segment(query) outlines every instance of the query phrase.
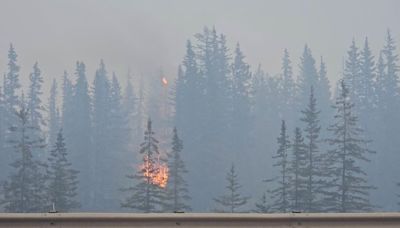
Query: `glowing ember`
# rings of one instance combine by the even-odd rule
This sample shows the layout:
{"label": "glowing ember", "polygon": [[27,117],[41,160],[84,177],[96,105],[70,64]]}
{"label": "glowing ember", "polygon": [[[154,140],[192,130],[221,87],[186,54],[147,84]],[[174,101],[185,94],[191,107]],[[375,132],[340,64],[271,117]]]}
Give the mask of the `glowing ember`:
{"label": "glowing ember", "polygon": [[168,84],[168,80],[164,77],[162,77],[161,81],[162,79],[162,84],[165,86],[169,85]]}
{"label": "glowing ember", "polygon": [[[144,173],[143,171],[145,177],[150,177],[151,181],[151,183],[157,185],[162,188],[165,188],[167,184],[168,178],[168,167],[165,163],[161,163],[160,159],[158,158],[155,164],[151,165],[149,161],[146,159],[145,163],[140,165],[140,169],[144,171]],[[151,170],[154,169],[155,171],[152,175],[150,171]]]}

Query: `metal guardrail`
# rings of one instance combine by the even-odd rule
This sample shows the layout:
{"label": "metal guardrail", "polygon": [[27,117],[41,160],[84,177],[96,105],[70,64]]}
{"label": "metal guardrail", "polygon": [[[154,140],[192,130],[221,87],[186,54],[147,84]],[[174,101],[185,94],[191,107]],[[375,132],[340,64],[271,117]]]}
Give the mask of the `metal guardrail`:
{"label": "metal guardrail", "polygon": [[158,214],[109,213],[40,213],[26,214],[4,213],[0,215],[0,227],[115,227],[190,227],[194,226],[201,227],[305,227],[309,228],[320,227],[349,227],[353,228],[364,227],[374,227],[378,228],[383,227],[400,227],[400,213],[339,213],[311,214],[305,213],[283,214],[216,214],[212,213]]}

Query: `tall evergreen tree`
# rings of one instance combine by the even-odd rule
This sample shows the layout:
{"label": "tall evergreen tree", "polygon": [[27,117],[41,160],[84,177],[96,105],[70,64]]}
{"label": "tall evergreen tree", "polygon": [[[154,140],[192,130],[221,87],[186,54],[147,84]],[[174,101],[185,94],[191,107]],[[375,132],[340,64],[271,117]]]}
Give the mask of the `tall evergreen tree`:
{"label": "tall evergreen tree", "polygon": [[307,180],[307,194],[306,210],[310,212],[315,212],[320,210],[317,200],[318,195],[320,187],[318,183],[321,181],[321,169],[322,163],[321,156],[319,148],[319,136],[321,128],[319,122],[319,117],[320,111],[317,110],[317,105],[313,87],[311,87],[309,102],[306,108],[302,112],[303,116],[301,120],[305,125],[305,136],[307,140],[306,144],[307,156]]}
{"label": "tall evergreen tree", "polygon": [[252,119],[252,97],[254,93],[252,85],[252,75],[250,71],[250,67],[244,60],[245,57],[240,48],[238,43],[235,50],[235,54],[231,69],[233,79],[232,80],[232,118],[232,123],[230,124],[231,130],[231,150],[233,153],[233,157],[238,161],[236,162],[239,167],[247,166],[241,162],[245,160],[246,155],[242,152],[249,148],[252,143],[251,140],[251,127],[253,126]]}
{"label": "tall evergreen tree", "polygon": [[[360,54],[355,42],[354,38],[350,47],[350,48],[347,53],[348,54],[348,58],[345,62],[344,75],[344,79],[347,86],[348,84],[350,94],[349,92],[350,97],[356,104],[360,104],[360,94],[362,90],[362,86],[360,62]],[[356,111],[358,110],[353,110]]]}
{"label": "tall evergreen tree", "polygon": [[399,83],[399,77],[398,73],[400,70],[398,63],[399,59],[396,50],[396,46],[395,41],[391,34],[390,30],[387,30],[386,43],[382,51],[385,62],[386,72],[385,79],[383,85],[382,85],[385,90],[386,94],[385,98],[387,103],[391,106],[398,103],[399,89],[398,85]]}
{"label": "tall evergreen tree", "polygon": [[[106,199],[110,200],[110,204],[115,204],[116,210],[118,201],[119,194],[117,186],[121,186],[125,181],[124,174],[131,166],[131,160],[129,152],[129,141],[131,140],[129,137],[129,125],[128,127],[129,120],[124,111],[122,104],[122,100],[121,87],[115,73],[113,73],[111,81],[110,94],[110,103],[109,107],[110,111],[110,116],[109,120],[110,126],[108,138],[110,145],[110,149],[107,153],[105,163],[103,164],[113,164],[115,168],[111,171],[103,168],[102,166],[104,183],[103,187],[105,191],[103,193]],[[122,178],[115,178],[116,176]]]}
{"label": "tall evergreen tree", "polygon": [[242,195],[239,191],[242,186],[239,184],[238,180],[238,176],[235,171],[235,167],[232,163],[230,170],[227,174],[226,178],[227,182],[226,188],[227,192],[223,195],[216,198],[214,198],[214,200],[217,204],[217,211],[224,212],[234,213],[235,212],[241,212],[237,210],[244,206],[250,198],[250,197],[246,196],[242,196]]}
{"label": "tall evergreen tree", "polygon": [[[38,66],[38,63],[36,62],[33,67],[33,71],[30,75],[29,79],[30,79],[29,93],[28,94],[27,108],[29,111],[29,121],[33,127],[39,129],[35,132],[41,136],[39,137],[44,137],[44,131],[43,127],[47,123],[45,123],[43,115],[45,108],[40,97],[43,93],[42,90],[43,78],[41,74],[41,71]],[[44,161],[46,160],[46,153],[40,153],[34,152],[33,154],[39,158]]]}
{"label": "tall evergreen tree", "polygon": [[72,130],[73,122],[74,122],[73,115],[73,102],[72,104],[74,91],[73,85],[71,81],[68,76],[68,74],[65,70],[63,74],[62,95],[62,126],[64,133],[67,137],[67,144],[69,144],[69,141],[68,136],[72,135],[73,134]]}
{"label": "tall evergreen tree", "polygon": [[48,159],[49,164],[49,168],[47,172],[49,184],[47,194],[49,198],[49,203],[54,206],[57,211],[64,212],[68,212],[72,210],[80,207],[80,203],[76,200],[78,184],[77,176],[79,172],[71,168],[71,164],[67,159],[68,154],[63,135],[62,130],[59,130],[55,143]]}
{"label": "tall evergreen tree", "polygon": [[187,201],[190,199],[187,183],[183,176],[188,172],[184,162],[181,155],[183,149],[183,145],[182,141],[179,137],[175,127],[173,133],[172,146],[172,150],[167,154],[168,158],[168,162],[169,174],[168,181],[166,187],[166,201],[164,211],[171,212],[179,211],[183,212],[192,210]]}
{"label": "tall evergreen tree", "polygon": [[[387,175],[378,174],[376,177],[377,181],[375,185],[384,186],[387,191],[396,192],[397,188],[392,180],[398,178],[395,174],[398,168],[397,163],[393,162],[399,159],[398,149],[400,145],[399,141],[397,139],[397,135],[400,129],[399,124],[394,124],[399,122],[400,111],[399,80],[399,60],[396,48],[395,40],[389,30],[387,32],[385,44],[380,54],[377,65],[377,83],[378,107],[375,114],[378,118],[378,124],[374,126],[372,132],[376,134],[374,139],[381,153],[374,161],[376,167],[380,167],[384,166],[387,173]],[[395,208],[395,203],[394,195],[381,194],[377,197],[381,203],[391,210]],[[384,171],[378,169],[379,174]]]}
{"label": "tall evergreen tree", "polygon": [[[47,199],[45,193],[45,183],[46,177],[43,171],[44,164],[34,158],[33,149],[44,147],[44,140],[37,135],[31,132],[39,130],[29,123],[29,113],[23,104],[20,109],[16,114],[19,123],[9,129],[19,137],[17,137],[8,141],[17,155],[15,161],[10,164],[13,169],[8,179],[2,184],[2,192],[3,196],[1,202],[3,205],[6,212],[18,212],[22,213],[37,212],[44,212],[48,210],[47,203]],[[23,99],[20,103],[24,103]]]}
{"label": "tall evergreen tree", "polygon": [[58,132],[60,130],[61,126],[61,122],[60,115],[59,111],[57,107],[57,94],[58,96],[57,87],[57,83],[55,79],[54,78],[51,86],[49,99],[48,104],[48,145],[54,145],[56,141]]}
{"label": "tall evergreen tree", "polygon": [[12,44],[10,44],[8,55],[8,72],[5,74],[3,82],[3,102],[4,106],[3,111],[4,111],[3,120],[4,125],[3,130],[3,142],[4,140],[2,151],[4,151],[0,160],[4,162],[2,166],[5,169],[2,169],[2,173],[7,173],[6,169],[7,165],[13,161],[15,157],[13,151],[12,153],[12,148],[8,147],[7,141],[12,140],[16,137],[15,132],[7,130],[9,127],[17,125],[19,121],[15,114],[16,110],[20,107],[20,101],[18,96],[21,85],[19,79],[19,72],[20,68],[17,63],[17,54]]}
{"label": "tall evergreen tree", "polygon": [[276,176],[277,183],[275,188],[271,190],[272,197],[273,201],[271,207],[272,210],[275,211],[285,213],[291,209],[289,193],[290,189],[290,182],[289,171],[288,156],[290,145],[289,137],[286,132],[286,125],[283,119],[281,126],[280,136],[277,139],[278,145],[279,147],[276,154],[272,157],[276,161],[273,166],[279,168],[279,173],[277,177]]}
{"label": "tall evergreen tree", "polygon": [[[196,34],[195,57],[198,73],[192,75],[191,85],[196,85],[196,87],[188,87],[186,91],[192,91],[199,94],[199,96],[191,96],[186,99],[186,104],[195,103],[185,106],[189,108],[198,105],[192,110],[199,110],[194,117],[193,121],[184,121],[189,124],[187,128],[183,128],[177,123],[177,127],[182,130],[186,147],[193,156],[189,156],[188,165],[199,172],[194,172],[189,174],[189,180],[190,192],[194,195],[193,201],[199,210],[206,210],[211,203],[206,200],[207,196],[217,191],[216,187],[222,177],[223,173],[221,161],[224,162],[226,157],[232,157],[234,151],[230,150],[230,145],[231,135],[229,130],[231,117],[232,96],[229,57],[225,36],[218,34],[215,29],[211,29],[205,28],[202,33]],[[184,138],[188,133],[185,129],[190,129],[195,133],[189,136],[194,140]],[[206,186],[212,186],[207,189],[200,190],[199,186]],[[211,177],[204,180],[203,176]],[[184,69],[185,73],[187,70],[184,63]],[[189,78],[187,80],[189,84]]]}
{"label": "tall evergreen tree", "polygon": [[95,160],[93,169],[94,173],[93,176],[102,176],[102,178],[95,178],[94,189],[93,187],[94,197],[92,204],[92,208],[100,209],[102,204],[106,201],[108,205],[111,203],[104,198],[106,193],[105,188],[113,186],[109,182],[108,174],[113,173],[110,169],[104,169],[109,166],[114,167],[117,165],[113,163],[111,154],[113,145],[110,139],[111,135],[110,117],[111,113],[110,108],[110,86],[105,65],[101,59],[99,67],[96,71],[95,78],[93,84],[93,111],[92,115],[93,121],[93,141],[94,157],[89,158]]}
{"label": "tall evergreen tree", "polygon": [[309,167],[307,167],[309,163],[309,157],[307,152],[307,146],[304,141],[300,128],[295,128],[293,141],[291,146],[292,150],[292,157],[290,161],[289,172],[292,178],[292,182],[289,195],[292,203],[292,209],[296,211],[309,211],[309,183]]}
{"label": "tall evergreen tree", "polygon": [[135,146],[139,143],[136,137],[135,133],[136,125],[137,105],[138,99],[136,95],[135,90],[133,86],[130,73],[128,73],[127,79],[127,83],[124,92],[123,97],[122,104],[125,114],[126,118],[127,116],[129,135],[129,148],[135,148]]}
{"label": "tall evergreen tree", "polygon": [[[318,73],[318,83],[316,87],[314,87],[315,91],[315,97],[318,97],[319,103],[319,107],[321,111],[320,116],[320,121],[321,127],[327,128],[325,127],[329,126],[329,120],[333,117],[331,97],[330,84],[329,80],[327,76],[327,67],[324,61],[322,56],[321,55],[320,62],[320,67]],[[323,132],[322,131],[322,136],[325,136]]]}
{"label": "tall evergreen tree", "polygon": [[71,100],[70,115],[71,126],[68,128],[69,132],[65,131],[67,141],[67,145],[70,145],[70,156],[73,168],[80,171],[79,180],[80,187],[79,200],[82,204],[83,209],[93,209],[94,197],[93,181],[95,180],[94,171],[94,159],[90,159],[95,157],[92,149],[91,106],[90,107],[91,101],[89,94],[86,76],[85,63],[77,61],[76,66],[76,73],[77,80],[72,89],[73,91],[73,95]]}
{"label": "tall evergreen tree", "polygon": [[29,121],[32,125],[40,130],[42,130],[42,126],[45,124],[43,116],[43,113],[45,110],[40,97],[43,93],[42,91],[43,77],[41,74],[41,71],[38,66],[38,63],[36,62],[33,67],[33,71],[30,75],[29,80],[30,78],[30,83],[28,97],[28,104],[27,108],[28,108],[30,114],[29,118],[30,120]]}
{"label": "tall evergreen tree", "polygon": [[293,78],[293,74],[291,62],[288,50],[286,48],[284,51],[284,55],[282,59],[282,68],[281,66],[282,74],[280,89],[280,93],[281,99],[280,112],[281,118],[288,121],[289,125],[293,124],[294,118],[293,114],[296,110],[295,98],[297,91],[296,85]]}
{"label": "tall evergreen tree", "polygon": [[305,45],[303,53],[301,59],[300,69],[300,73],[297,84],[298,84],[299,90],[299,96],[298,96],[300,107],[304,107],[308,102],[309,94],[309,89],[312,85],[315,89],[318,87],[319,76],[315,66],[315,60],[312,55],[310,48],[306,45]]}
{"label": "tall evergreen tree", "polygon": [[143,157],[142,160],[143,164],[136,174],[132,174],[127,176],[128,178],[136,181],[135,186],[122,189],[125,192],[129,193],[128,197],[121,203],[122,208],[123,207],[135,209],[140,212],[150,213],[151,212],[156,212],[160,210],[163,202],[163,192],[160,186],[155,183],[152,178],[156,175],[159,170],[156,163],[156,158],[159,154],[158,147],[158,140],[154,136],[155,133],[153,132],[151,119],[149,119],[147,123],[147,128],[144,134],[144,142],[141,144],[140,153]]}
{"label": "tall evergreen tree", "polygon": [[354,104],[351,102],[350,93],[343,79],[340,84],[340,93],[336,99],[334,107],[337,110],[334,118],[335,121],[328,130],[332,133],[333,137],[328,141],[332,147],[328,154],[328,168],[331,179],[330,185],[331,189],[329,196],[331,200],[327,209],[331,211],[340,212],[349,212],[370,211],[373,207],[369,201],[369,192],[373,187],[368,185],[365,172],[361,166],[363,162],[369,162],[367,155],[374,152],[369,150],[366,145],[369,141],[363,139],[361,135],[364,131],[358,127],[358,119],[354,112]]}
{"label": "tall evergreen tree", "polygon": [[19,72],[20,68],[17,64],[17,54],[12,44],[11,43],[9,48],[8,55],[8,71],[5,77],[3,89],[4,91],[4,100],[8,107],[8,110],[12,116],[13,118],[14,116],[14,112],[13,111],[19,107],[19,104],[18,91],[21,87],[21,85],[19,79]]}
{"label": "tall evergreen tree", "polygon": [[360,114],[364,116],[360,119],[365,127],[368,120],[364,117],[366,112],[370,113],[377,108],[377,97],[375,85],[376,77],[376,72],[374,57],[369,46],[368,38],[366,36],[364,44],[364,47],[360,54],[360,65],[361,71],[362,89],[360,93],[360,97],[361,101],[359,109],[360,109]]}

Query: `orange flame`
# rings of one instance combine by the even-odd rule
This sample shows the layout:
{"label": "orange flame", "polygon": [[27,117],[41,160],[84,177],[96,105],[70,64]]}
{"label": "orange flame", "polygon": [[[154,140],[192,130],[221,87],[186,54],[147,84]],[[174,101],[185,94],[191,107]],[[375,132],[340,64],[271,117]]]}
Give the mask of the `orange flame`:
{"label": "orange flame", "polygon": [[[144,170],[144,177],[150,177],[151,181],[152,184],[157,185],[162,188],[165,188],[167,184],[169,171],[168,166],[164,163],[161,162],[159,157],[158,156],[156,163],[152,165],[148,160],[149,159],[145,159],[145,162],[139,166],[140,170]],[[156,173],[150,173],[150,169],[154,169]]]}
{"label": "orange flame", "polygon": [[168,85],[168,80],[164,77],[163,76],[161,80],[163,85],[166,86]]}

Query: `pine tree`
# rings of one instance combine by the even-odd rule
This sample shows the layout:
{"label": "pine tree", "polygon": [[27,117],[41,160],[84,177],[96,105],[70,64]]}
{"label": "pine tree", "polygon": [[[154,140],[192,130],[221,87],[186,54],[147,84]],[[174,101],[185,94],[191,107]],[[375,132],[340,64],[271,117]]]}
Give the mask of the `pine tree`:
{"label": "pine tree", "polygon": [[366,155],[374,152],[367,148],[368,140],[364,140],[361,135],[364,131],[358,127],[358,119],[354,113],[354,104],[351,102],[350,93],[343,79],[340,85],[340,93],[336,100],[334,107],[336,109],[335,122],[327,129],[332,133],[333,137],[327,141],[333,148],[329,151],[327,164],[331,180],[330,184],[331,190],[329,194],[331,201],[327,209],[331,211],[340,212],[349,212],[370,211],[373,207],[369,201],[369,190],[374,188],[367,183],[365,170],[361,166],[363,162],[370,162]]}
{"label": "pine tree", "polygon": [[56,101],[58,93],[57,90],[57,83],[55,79],[54,78],[51,86],[49,99],[48,104],[48,133],[48,145],[54,145],[56,141],[58,132],[61,127],[61,119],[59,111],[57,107],[57,101]]}
{"label": "pine tree", "polygon": [[303,116],[300,120],[306,125],[304,130],[306,134],[305,136],[307,140],[306,144],[307,156],[307,170],[308,175],[307,179],[307,194],[306,210],[310,212],[315,212],[320,210],[318,203],[316,200],[320,187],[318,184],[321,179],[321,168],[322,164],[321,155],[319,149],[319,136],[321,128],[319,122],[319,117],[320,111],[317,110],[317,106],[316,99],[314,96],[314,91],[312,86],[311,89],[309,103],[306,109],[302,111]]}
{"label": "pine tree", "polygon": [[307,167],[309,163],[308,159],[309,159],[307,148],[307,146],[304,141],[300,128],[295,128],[293,141],[291,146],[292,150],[292,157],[290,163],[289,169],[289,173],[291,173],[292,180],[290,192],[290,199],[292,202],[292,206],[293,210],[298,211],[309,211],[309,183],[309,167]]}
{"label": "pine tree", "polygon": [[57,211],[64,212],[68,212],[72,210],[80,207],[80,203],[76,200],[78,184],[77,176],[79,172],[71,168],[71,164],[67,159],[68,154],[63,135],[62,130],[59,130],[56,140],[52,150],[50,152],[50,156],[48,159],[49,164],[49,168],[47,172],[49,184],[48,187],[48,192],[47,194],[49,198],[50,208],[53,204]]}
{"label": "pine tree", "polygon": [[226,185],[227,192],[223,195],[216,198],[214,198],[214,200],[217,204],[217,211],[230,213],[239,212],[241,212],[237,210],[248,203],[246,202],[251,198],[247,196],[242,196],[242,195],[239,191],[242,186],[240,185],[238,181],[238,177],[235,170],[235,167],[232,163],[230,170],[227,174],[226,178],[227,182],[227,187]]}
{"label": "pine tree", "polygon": [[134,87],[133,87],[130,73],[128,73],[127,79],[127,83],[124,91],[122,104],[123,102],[123,107],[125,114],[123,114],[127,117],[129,134],[129,148],[133,148],[139,143],[135,134],[136,125],[137,105],[138,99],[135,93]]}
{"label": "pine tree", "polygon": [[254,212],[257,213],[269,213],[270,211],[270,206],[268,204],[267,200],[266,193],[263,193],[262,197],[261,198],[258,202],[255,203],[255,208]]}
{"label": "pine tree", "polygon": [[304,105],[307,104],[309,95],[309,89],[312,85],[316,90],[318,88],[319,82],[319,78],[318,73],[315,66],[315,60],[312,55],[310,48],[306,45],[305,45],[303,53],[301,59],[300,69],[300,73],[297,84],[298,84],[299,90],[299,95],[298,99],[300,99],[299,102],[300,107],[306,106]]}
{"label": "pine tree", "polygon": [[[361,98],[360,96],[361,101],[359,109],[361,114],[365,116],[365,111],[369,113],[377,108],[377,97],[375,85],[376,77],[375,70],[376,72],[374,57],[370,49],[368,39],[366,36],[365,40],[364,47],[360,54],[360,63],[361,73],[362,85],[363,85],[361,93],[360,92]],[[360,119],[364,123],[363,126],[366,126],[368,121],[365,117]]]}
{"label": "pine tree", "polygon": [[293,114],[296,109],[295,96],[297,92],[296,85],[293,79],[293,74],[291,62],[288,50],[286,48],[284,51],[284,55],[282,59],[282,75],[280,89],[281,103],[280,108],[280,112],[281,118],[287,120],[290,126],[293,122],[294,118]]}
{"label": "pine tree", "polygon": [[82,204],[82,208],[85,209],[89,208],[93,210],[94,200],[94,181],[96,178],[94,175],[94,152],[92,148],[92,131],[91,108],[91,100],[89,94],[88,84],[86,76],[86,68],[84,63],[78,61],[76,64],[76,70],[75,74],[77,79],[76,83],[72,86],[73,95],[71,100],[70,107],[69,119],[71,126],[65,129],[65,136],[70,149],[70,156],[73,168],[80,171],[79,180],[79,200]]}
{"label": "pine tree", "polygon": [[2,170],[5,174],[7,172],[5,167],[15,159],[14,154],[11,148],[8,147],[6,141],[12,140],[16,137],[15,132],[8,130],[9,126],[14,126],[18,124],[18,120],[15,113],[20,106],[20,101],[18,96],[21,85],[19,79],[19,72],[20,68],[17,64],[17,54],[12,44],[10,44],[8,55],[8,72],[4,75],[3,86],[3,109],[4,113],[3,118],[3,142],[4,140],[2,151],[5,151],[2,154],[1,160],[4,161],[3,165],[4,169]]}
{"label": "pine tree", "polygon": [[62,126],[64,133],[67,137],[67,144],[69,144],[69,141],[68,136],[73,134],[72,129],[74,119],[73,118],[73,102],[72,104],[73,98],[73,93],[74,95],[73,87],[72,83],[68,76],[68,72],[64,71],[63,77],[63,81],[62,90],[63,88],[62,95]]}
{"label": "pine tree", "polygon": [[163,191],[160,186],[155,183],[152,178],[156,175],[159,170],[156,163],[156,158],[159,154],[158,147],[158,140],[154,136],[155,133],[153,132],[151,119],[149,119],[147,123],[147,129],[144,134],[144,142],[141,144],[140,153],[143,157],[142,160],[143,164],[137,172],[136,174],[126,176],[132,180],[136,180],[135,186],[122,189],[122,191],[129,193],[128,197],[121,204],[122,207],[135,209],[140,212],[150,213],[151,212],[156,212],[160,210],[163,203]]}
{"label": "pine tree", "polygon": [[[123,177],[126,170],[131,167],[131,160],[129,152],[129,141],[131,140],[129,137],[129,125],[128,127],[129,120],[124,111],[122,104],[122,99],[121,88],[117,77],[114,72],[111,79],[110,94],[110,101],[109,105],[110,115],[109,120],[110,127],[108,135],[108,141],[110,144],[104,164],[114,164],[114,169],[110,171],[102,167],[103,173],[103,185],[101,185],[104,189],[103,193],[108,200],[110,200],[110,204],[116,204],[115,207],[119,207],[117,205],[119,194],[117,186],[121,186],[125,181]],[[122,178],[115,178],[116,176]]]}
{"label": "pine tree", "polygon": [[[229,55],[226,43],[226,37],[217,33],[215,29],[211,29],[205,28],[203,32],[196,35],[195,58],[198,68],[198,73],[194,76],[198,79],[191,82],[196,82],[196,87],[188,87],[187,91],[199,92],[199,96],[195,97],[191,96],[186,99],[187,104],[195,102],[187,107],[198,106],[192,109],[198,111],[194,117],[193,121],[184,121],[189,124],[187,128],[182,128],[178,123],[177,128],[182,129],[183,137],[187,150],[194,156],[189,156],[188,165],[194,170],[201,170],[189,174],[190,185],[190,192],[194,195],[193,201],[199,210],[205,210],[211,202],[206,201],[207,196],[217,191],[216,187],[223,175],[222,164],[223,158],[230,157],[235,153],[231,149],[231,135],[229,130],[232,118],[232,89],[232,84],[230,72]],[[200,190],[199,186],[210,186],[210,188]],[[188,134],[187,129],[192,131],[196,134]],[[210,176],[204,180],[203,176]],[[190,137],[185,138],[186,135],[190,135]],[[194,98],[194,100],[189,100],[189,98]],[[193,119],[190,115],[189,120]]]}
{"label": "pine tree", "polygon": [[[4,97],[3,92],[1,86],[0,88],[0,151],[4,151],[4,150],[6,146],[6,141],[5,137],[7,132],[6,121],[5,116],[6,118],[6,109],[4,101]],[[1,169],[0,172],[0,176],[3,180],[4,179],[6,171],[7,165],[8,165],[7,162],[6,157],[4,153],[2,153],[2,155],[0,157],[0,165]]]}
{"label": "pine tree", "polygon": [[[95,160],[94,165],[94,175],[103,178],[95,178],[94,189],[93,187],[94,197],[91,207],[100,209],[102,204],[106,201],[105,196],[105,188],[113,186],[109,182],[109,174],[114,172],[109,169],[104,167],[116,167],[112,159],[116,155],[112,156],[110,154],[116,152],[112,150],[113,145],[110,139],[112,132],[111,133],[110,119],[111,113],[110,108],[110,86],[105,65],[101,59],[99,67],[96,71],[95,78],[93,84],[93,110],[92,114],[93,122],[93,141],[94,157],[89,158]],[[111,203],[107,201],[107,205]]]}
{"label": "pine tree", "polygon": [[163,211],[172,212],[184,212],[191,211],[191,207],[189,206],[187,201],[190,199],[187,183],[183,176],[188,172],[186,168],[185,164],[181,156],[183,148],[182,140],[178,136],[177,130],[175,127],[173,133],[172,146],[172,150],[167,154],[168,158],[168,164],[169,174],[168,181],[166,187],[166,205]]}
{"label": "pine tree", "polygon": [[360,104],[360,94],[362,90],[362,86],[360,62],[360,54],[358,49],[355,43],[355,41],[353,38],[349,51],[347,52],[348,56],[348,58],[345,63],[344,75],[344,79],[346,84],[349,87],[350,97],[356,104]]}
{"label": "pine tree", "polygon": [[290,143],[289,138],[286,132],[286,125],[284,120],[282,120],[280,135],[277,139],[278,145],[279,147],[276,154],[273,158],[276,161],[273,166],[278,167],[279,171],[279,175],[275,178],[277,181],[277,187],[276,187],[270,191],[272,195],[273,203],[272,201],[271,209],[275,211],[285,213],[289,211],[291,207],[290,208],[289,196],[290,186],[290,182],[288,160],[288,151],[290,147]]}
{"label": "pine tree", "polygon": [[235,54],[231,69],[232,75],[232,120],[230,125],[231,131],[231,146],[232,156],[238,161],[235,163],[241,167],[245,165],[241,162],[246,160],[247,155],[242,152],[249,148],[252,143],[251,138],[251,127],[253,126],[252,119],[252,97],[254,93],[252,85],[252,75],[250,71],[250,67],[244,60],[245,57],[240,48],[238,43],[235,50]]}
{"label": "pine tree", "polygon": [[12,116],[14,118],[13,111],[19,107],[19,104],[18,91],[21,87],[19,80],[19,72],[20,68],[17,64],[17,54],[12,44],[10,44],[10,46],[8,54],[8,71],[5,77],[3,89],[4,89],[4,100],[8,107],[8,110]]}
{"label": "pine tree", "polygon": [[[320,67],[318,73],[318,84],[315,88],[315,97],[318,97],[319,103],[319,107],[321,111],[320,116],[321,127],[325,128],[330,125],[329,124],[329,120],[333,117],[332,107],[331,109],[332,104],[331,99],[330,84],[329,80],[327,76],[327,67],[324,61],[322,56],[321,55],[320,62]],[[322,132],[321,136],[326,137],[323,132]]]}
{"label": "pine tree", "polygon": [[22,96],[21,109],[16,114],[18,121],[18,125],[11,127],[10,131],[18,135],[18,138],[10,139],[8,142],[17,154],[15,161],[10,164],[13,169],[8,179],[2,184],[2,192],[3,196],[1,202],[3,205],[6,212],[16,212],[20,213],[39,212],[44,212],[48,210],[47,203],[47,197],[45,194],[45,183],[46,177],[43,171],[45,165],[34,158],[32,149],[44,149],[44,140],[39,137],[32,138],[39,135],[31,132],[39,130],[38,129],[29,124],[29,111],[25,108],[23,98]]}
{"label": "pine tree", "polygon": [[385,62],[386,72],[384,84],[382,85],[386,92],[386,96],[385,98],[387,103],[391,106],[398,103],[399,89],[398,85],[399,81],[399,77],[398,73],[400,70],[398,63],[399,59],[396,53],[396,48],[395,41],[391,34],[390,30],[387,31],[386,43],[382,51]]}
{"label": "pine tree", "polygon": [[[41,135],[38,137],[44,137],[44,130],[43,128],[46,124],[44,120],[43,114],[45,110],[45,108],[40,98],[43,93],[42,90],[43,78],[41,74],[41,71],[38,66],[38,63],[36,62],[33,67],[33,71],[30,75],[29,80],[30,78],[30,83],[28,97],[27,108],[29,111],[29,121],[33,127],[39,129],[35,132]],[[38,153],[34,151],[33,154],[39,157],[42,161],[46,161],[46,154],[42,153]]]}
{"label": "pine tree", "polygon": [[28,97],[28,104],[27,108],[28,108],[30,114],[29,118],[29,122],[36,128],[37,128],[42,131],[42,126],[45,125],[44,119],[43,117],[43,113],[45,110],[40,97],[43,93],[42,91],[43,77],[41,74],[41,71],[38,66],[38,63],[36,62],[33,67],[33,71],[30,75],[30,83]]}

